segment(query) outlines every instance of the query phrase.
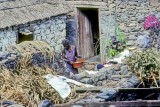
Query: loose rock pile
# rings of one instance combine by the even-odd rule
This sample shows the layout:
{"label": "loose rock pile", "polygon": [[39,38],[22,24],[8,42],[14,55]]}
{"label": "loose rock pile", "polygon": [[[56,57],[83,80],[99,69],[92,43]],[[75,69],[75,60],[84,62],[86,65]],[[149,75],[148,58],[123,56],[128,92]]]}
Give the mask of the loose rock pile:
{"label": "loose rock pile", "polygon": [[[105,67],[101,69],[95,74],[89,74],[86,72],[85,71],[79,74],[77,74],[72,78],[83,83],[85,83],[97,86],[105,86],[109,85],[112,88],[116,87],[127,88],[132,88],[137,86],[139,82],[138,78],[134,75],[129,72],[128,67],[127,65],[121,64],[113,64],[113,65],[109,67]],[[110,84],[114,83],[113,84],[113,85]]]}
{"label": "loose rock pile", "polygon": [[[100,93],[93,93],[89,96],[86,97],[86,98],[79,101],[76,103],[82,103],[87,102],[91,103],[92,102],[101,102],[110,101],[114,101],[118,100],[116,99],[118,95],[117,89],[122,88],[136,88],[139,84],[140,82],[136,75],[131,73],[130,72],[127,65],[123,64],[113,64],[113,65],[109,67],[105,67],[101,69],[95,75],[95,77],[93,80],[90,74],[90,80],[92,79],[93,82],[92,83],[93,85],[100,86],[102,87],[100,91]],[[86,73],[82,73],[85,74],[84,79],[87,77],[88,78],[89,78],[87,74]],[[101,78],[101,79],[95,79],[96,78]],[[102,77],[103,75],[103,81],[102,79]],[[96,84],[98,83],[102,83],[100,84]],[[82,81],[81,79],[80,81]],[[98,82],[96,81],[98,80]]]}

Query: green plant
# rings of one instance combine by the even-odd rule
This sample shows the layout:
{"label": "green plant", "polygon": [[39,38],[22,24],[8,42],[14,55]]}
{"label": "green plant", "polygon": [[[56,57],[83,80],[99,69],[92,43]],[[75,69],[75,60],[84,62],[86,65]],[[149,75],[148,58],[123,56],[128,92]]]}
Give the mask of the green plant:
{"label": "green plant", "polygon": [[109,48],[109,57],[111,58],[118,54],[120,52],[114,49],[110,48]]}
{"label": "green plant", "polygon": [[[106,42],[109,56],[111,58],[115,56],[121,52],[122,51],[123,51],[126,46],[125,44],[126,42],[126,35],[118,28],[120,27],[116,27],[115,31],[116,35],[116,36],[109,37]],[[109,36],[109,33],[108,34]]]}
{"label": "green plant", "polygon": [[94,48],[95,46],[95,50],[93,51],[95,51],[95,55],[98,55],[100,51],[100,39],[98,39],[97,42],[96,41]]}
{"label": "green plant", "polygon": [[126,35],[118,28],[120,27],[116,27],[116,34],[118,41],[122,42],[126,42]]}
{"label": "green plant", "polygon": [[126,59],[127,60],[127,64],[129,67],[130,71],[131,71],[136,74],[139,78],[141,82],[140,84],[141,84],[145,85],[145,81],[149,81],[151,82],[150,84],[151,86],[154,82],[157,87],[158,87],[157,80],[160,80],[160,57],[159,53],[158,53],[154,50],[152,49],[148,49],[150,50],[147,50],[143,52],[137,52],[133,54],[133,55]]}

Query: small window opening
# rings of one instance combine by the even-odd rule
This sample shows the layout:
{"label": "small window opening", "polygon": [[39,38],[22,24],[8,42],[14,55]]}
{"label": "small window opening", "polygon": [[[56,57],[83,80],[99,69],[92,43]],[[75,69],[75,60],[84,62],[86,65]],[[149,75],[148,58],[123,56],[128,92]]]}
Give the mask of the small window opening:
{"label": "small window opening", "polygon": [[27,32],[22,32],[18,34],[18,43],[20,43],[24,41],[33,41],[34,37],[33,39],[33,33],[32,32],[26,33]]}

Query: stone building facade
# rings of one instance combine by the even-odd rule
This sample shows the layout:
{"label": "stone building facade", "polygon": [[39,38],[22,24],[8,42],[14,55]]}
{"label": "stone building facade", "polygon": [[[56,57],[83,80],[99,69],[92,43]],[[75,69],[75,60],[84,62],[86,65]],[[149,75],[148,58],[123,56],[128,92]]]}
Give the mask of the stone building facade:
{"label": "stone building facade", "polygon": [[[99,30],[101,49],[100,51],[101,57],[104,61],[107,55],[106,50],[106,41],[109,36],[115,35],[115,29],[118,25],[122,31],[127,35],[127,46],[135,46],[136,41],[138,36],[143,34],[144,30],[143,26],[143,22],[146,16],[153,14],[160,20],[160,3],[155,0],[113,0],[81,1],[61,0],[57,0],[56,2],[53,0],[36,0],[30,1],[23,3],[18,3],[25,0],[7,0],[3,0],[5,1],[0,3],[0,48],[1,51],[4,51],[6,46],[12,44],[17,44],[17,37],[19,32],[28,32],[28,31],[32,32],[34,36],[34,40],[43,40],[47,42],[54,48],[55,52],[61,52],[61,41],[65,38],[71,39],[72,43],[76,44],[77,36],[76,26],[77,22],[76,17],[76,9],[80,7],[83,8],[98,8],[99,24]],[[72,17],[67,17],[66,13],[72,12]],[[110,32],[110,35],[107,33]]]}
{"label": "stone building facade", "polygon": [[[136,46],[138,37],[144,34],[146,34],[147,30],[144,29],[143,24],[143,23],[145,19],[148,15],[155,15],[160,21],[160,1],[156,0],[105,0],[89,1],[80,1],[82,0],[77,1],[71,0],[67,0],[69,1],[68,3],[74,7],[73,10],[78,7],[89,8],[98,8],[99,10],[99,23],[101,47],[101,58],[105,60],[106,56],[107,58],[106,47],[106,42],[108,37],[116,35],[115,32],[116,26],[117,26],[124,32],[127,37],[127,41],[126,45],[129,47]],[[109,36],[108,34],[109,31]]]}
{"label": "stone building facade", "polygon": [[[69,11],[65,10],[59,6],[56,5],[56,6],[52,4],[35,2],[31,5],[31,3],[24,5],[22,2],[21,8],[17,7],[13,7],[12,9],[6,9],[2,8],[0,12],[1,13],[3,13],[4,14],[0,16],[1,17],[0,30],[0,49],[1,51],[5,51],[5,48],[9,45],[13,45],[18,43],[18,35],[23,32],[26,33],[31,32],[33,35],[33,40],[40,40],[45,41],[53,47],[55,52],[60,52],[61,50],[61,43],[62,39],[64,39],[66,35],[66,13]],[[0,5],[5,5],[6,2],[0,3]],[[8,1],[8,3],[14,2],[12,4],[16,1]],[[57,9],[61,8],[60,12],[59,10],[58,10]],[[28,7],[24,7],[28,5],[30,5]],[[56,9],[58,11],[54,12]],[[42,8],[42,10],[39,9]],[[17,14],[17,16],[14,15]],[[50,10],[47,9],[52,9]],[[9,15],[10,13],[10,17]]]}
{"label": "stone building facade", "polygon": [[[148,31],[144,29],[143,24],[145,23],[143,23],[145,19],[148,15],[155,15],[160,21],[160,2],[157,0],[111,0],[107,2],[107,4],[106,9],[101,11],[101,23],[102,29],[101,36],[103,37],[108,34],[107,33],[106,29],[109,27],[110,30],[108,31],[112,32],[116,31],[114,30],[116,25],[124,32],[127,37],[127,42],[126,44],[128,47],[137,45],[137,38],[142,35],[145,35]],[[112,35],[113,34],[114,36],[114,33],[110,34]],[[109,25],[110,22],[110,27]],[[104,38],[103,40],[105,40]]]}
{"label": "stone building facade", "polygon": [[135,41],[139,35],[145,31],[143,25],[144,20],[146,16],[151,15],[151,14],[156,16],[159,20],[160,18],[160,1],[156,0],[136,0],[120,1],[116,0],[115,3],[115,8],[114,5],[110,8],[114,8],[117,14],[117,22],[122,30],[125,32],[128,37],[128,41],[127,45],[132,46],[135,44]]}
{"label": "stone building facade", "polygon": [[61,48],[61,42],[63,38],[64,40],[66,33],[66,26],[65,22],[66,20],[66,16],[62,15],[54,17],[53,17],[49,19],[45,19],[41,21],[37,21],[30,23],[24,24],[17,27],[18,26],[15,26],[3,29],[0,30],[1,48],[2,51],[5,51],[5,49],[7,46],[8,45],[16,44],[17,42],[18,33],[21,32],[32,32],[34,37],[33,36],[34,40],[40,40],[45,41],[53,47],[56,52],[59,52]]}

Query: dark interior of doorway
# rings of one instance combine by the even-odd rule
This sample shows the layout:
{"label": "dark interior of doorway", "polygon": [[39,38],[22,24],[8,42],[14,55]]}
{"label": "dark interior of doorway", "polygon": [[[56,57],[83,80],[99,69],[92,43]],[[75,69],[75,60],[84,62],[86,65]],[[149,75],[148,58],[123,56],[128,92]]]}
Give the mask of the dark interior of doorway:
{"label": "dark interior of doorway", "polygon": [[33,34],[31,33],[27,33],[21,32],[23,33],[19,33],[18,36],[18,42],[16,43],[20,43],[24,41],[33,41],[34,37],[33,39]]}
{"label": "dark interior of doorway", "polygon": [[99,32],[99,18],[98,9],[96,8],[78,8],[90,21],[91,22],[92,30],[93,38],[90,39],[93,39],[94,43],[94,52],[95,58],[91,58],[93,62],[95,59],[96,61],[101,59],[97,58],[98,55],[99,57],[100,51],[100,47]]}

